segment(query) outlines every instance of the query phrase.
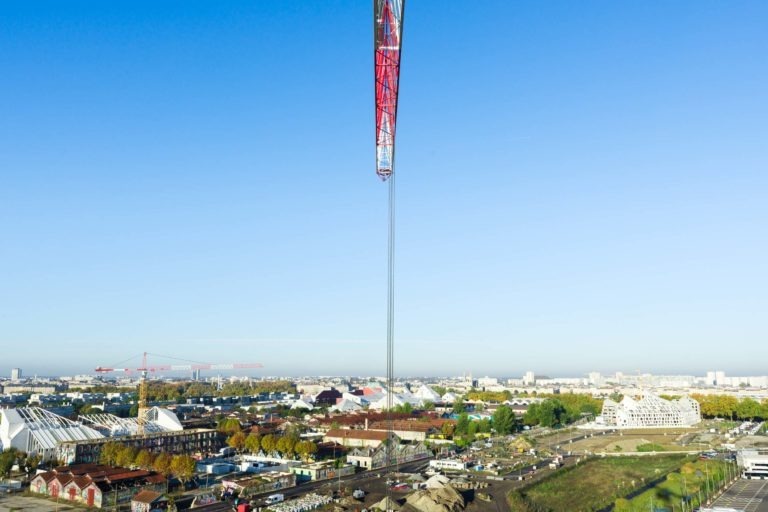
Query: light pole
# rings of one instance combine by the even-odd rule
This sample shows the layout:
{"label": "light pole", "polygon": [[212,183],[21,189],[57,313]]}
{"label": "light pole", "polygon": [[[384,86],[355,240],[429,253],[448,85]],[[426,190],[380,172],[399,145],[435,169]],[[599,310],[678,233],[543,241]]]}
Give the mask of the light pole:
{"label": "light pole", "polygon": [[708,463],[705,463],[706,481],[706,490],[707,504],[709,504],[711,495],[710,480],[709,478]]}

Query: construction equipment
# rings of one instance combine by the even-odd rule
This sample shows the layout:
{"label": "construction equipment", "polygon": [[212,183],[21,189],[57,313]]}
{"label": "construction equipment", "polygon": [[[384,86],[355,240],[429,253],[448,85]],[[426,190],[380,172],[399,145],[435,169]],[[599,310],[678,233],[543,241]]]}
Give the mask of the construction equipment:
{"label": "construction equipment", "polygon": [[374,46],[376,126],[376,173],[383,180],[387,180],[394,171],[395,134],[399,86],[403,15],[404,11],[404,0],[374,0]]}
{"label": "construction equipment", "polygon": [[259,363],[231,363],[215,364],[201,363],[181,364],[148,366],[147,361],[148,352],[144,352],[142,358],[142,365],[138,368],[115,368],[98,366],[95,370],[98,373],[123,372],[123,373],[140,372],[138,408],[138,434],[142,436],[145,432],[146,416],[148,409],[148,384],[147,377],[149,372],[180,371],[215,370],[224,370],[247,369],[261,368],[264,366]]}
{"label": "construction equipment", "polygon": [[[374,59],[376,146],[376,174],[384,181],[388,181],[388,251],[387,322],[387,383],[386,396],[387,420],[386,465],[391,467],[396,439],[393,426],[392,411],[394,403],[394,300],[395,222],[395,133],[398,102],[404,8],[405,0],[374,0]],[[387,487],[387,498],[391,500],[391,489]]]}

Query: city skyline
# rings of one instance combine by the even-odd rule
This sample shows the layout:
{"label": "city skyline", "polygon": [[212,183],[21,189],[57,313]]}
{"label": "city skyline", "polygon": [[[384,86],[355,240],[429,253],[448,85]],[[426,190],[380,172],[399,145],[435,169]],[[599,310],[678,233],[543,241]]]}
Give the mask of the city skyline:
{"label": "city skyline", "polygon": [[[210,362],[259,361],[264,375],[385,373],[386,193],[374,175],[370,4],[351,1],[312,3],[291,1],[229,4],[128,2],[66,3],[6,2],[0,8],[5,79],[0,82],[0,341],[6,366],[23,368],[24,375],[81,373],[148,351]],[[536,369],[554,375],[620,370],[702,374],[716,367],[734,375],[762,374],[768,355],[766,230],[768,71],[761,63],[768,47],[766,3],[645,5],[488,2],[471,6],[413,2],[406,17],[398,138],[398,219],[395,357],[396,375],[424,373],[510,375]]]}

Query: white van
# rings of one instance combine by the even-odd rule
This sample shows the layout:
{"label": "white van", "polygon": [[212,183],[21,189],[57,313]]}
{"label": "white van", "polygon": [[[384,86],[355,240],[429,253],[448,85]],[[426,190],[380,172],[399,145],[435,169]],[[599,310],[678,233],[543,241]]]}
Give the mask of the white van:
{"label": "white van", "polygon": [[265,503],[269,505],[281,502],[283,502],[285,498],[284,499],[284,494],[275,494],[271,495],[266,498]]}

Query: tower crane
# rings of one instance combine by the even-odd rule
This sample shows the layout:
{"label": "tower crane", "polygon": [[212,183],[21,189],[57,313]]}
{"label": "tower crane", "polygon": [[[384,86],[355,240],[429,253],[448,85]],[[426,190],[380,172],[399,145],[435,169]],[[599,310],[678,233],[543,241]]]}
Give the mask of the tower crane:
{"label": "tower crane", "polygon": [[217,364],[197,363],[187,364],[157,365],[149,366],[147,363],[147,357],[148,353],[144,352],[142,358],[142,365],[138,368],[117,368],[98,366],[94,372],[101,373],[121,372],[124,373],[139,372],[140,376],[139,387],[138,414],[138,428],[137,433],[142,436],[145,432],[146,415],[148,408],[148,384],[147,377],[150,372],[179,371],[212,370],[250,369],[263,367],[262,363],[227,363]]}

